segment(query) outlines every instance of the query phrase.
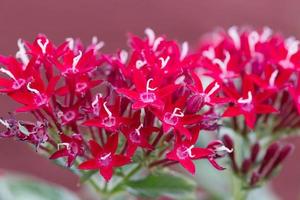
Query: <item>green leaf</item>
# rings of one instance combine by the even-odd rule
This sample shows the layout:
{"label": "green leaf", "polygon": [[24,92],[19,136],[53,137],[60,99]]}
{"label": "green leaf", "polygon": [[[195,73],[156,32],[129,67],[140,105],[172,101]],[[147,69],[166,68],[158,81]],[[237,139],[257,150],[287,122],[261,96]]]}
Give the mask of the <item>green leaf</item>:
{"label": "green leaf", "polygon": [[83,183],[90,179],[90,178],[99,171],[95,170],[92,170],[90,171],[89,171],[83,174],[84,175],[80,177],[80,183]]}
{"label": "green leaf", "polygon": [[146,177],[142,179],[130,181],[126,182],[127,190],[135,195],[151,198],[155,198],[160,196],[164,196],[169,197],[173,199],[195,199],[195,193],[196,185],[193,180],[189,178],[174,172],[173,173],[167,172],[161,172],[157,173],[151,174]]}
{"label": "green leaf", "polygon": [[5,175],[0,178],[0,199],[3,200],[60,200],[80,200],[77,196],[69,191],[61,187],[50,185],[42,181],[41,181],[27,177],[21,176],[9,175]]}

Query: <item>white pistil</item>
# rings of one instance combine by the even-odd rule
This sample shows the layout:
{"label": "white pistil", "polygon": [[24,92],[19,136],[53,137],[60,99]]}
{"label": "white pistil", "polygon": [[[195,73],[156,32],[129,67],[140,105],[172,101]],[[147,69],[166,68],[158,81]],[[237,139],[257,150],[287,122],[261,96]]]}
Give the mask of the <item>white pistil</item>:
{"label": "white pistil", "polygon": [[209,47],[209,49],[202,52],[202,55],[210,60],[213,60],[215,57],[215,51],[213,47]]}
{"label": "white pistil", "polygon": [[46,52],[47,45],[49,44],[49,40],[47,39],[46,38],[44,43],[42,43],[42,39],[38,39],[37,42],[37,43],[42,51],[43,54],[47,53]]}
{"label": "white pistil", "polygon": [[170,56],[167,56],[165,59],[161,57],[159,59],[161,62],[161,69],[164,69],[168,63],[169,59],[170,61]]}
{"label": "white pistil", "polygon": [[243,104],[251,103],[253,99],[251,91],[248,91],[248,97],[245,99],[241,97],[242,98],[239,98],[237,102]]}
{"label": "white pistil", "polygon": [[23,70],[25,70],[27,66],[28,62],[29,64],[29,59],[26,53],[26,50],[24,44],[21,39],[18,39],[17,43],[19,50],[16,54],[15,56],[21,60],[23,64]]}
{"label": "white pistil", "polygon": [[74,74],[76,71],[76,67],[78,63],[82,56],[82,51],[79,51],[79,54],[75,57],[73,59],[72,66],[72,70]]}
{"label": "white pistil", "polygon": [[102,94],[100,93],[98,93],[95,97],[94,101],[92,103],[92,107],[95,108],[96,107],[98,103],[100,98],[102,98]]}
{"label": "white pistil", "polygon": [[187,152],[190,158],[192,158],[196,156],[192,154],[192,150],[194,147],[194,145],[192,145],[183,152]]}
{"label": "white pistil", "polygon": [[186,75],[182,75],[178,77],[174,82],[176,85],[183,84],[184,84],[185,76]]}
{"label": "white pistil", "polygon": [[150,46],[154,44],[155,39],[155,35],[154,31],[150,28],[146,28],[145,31],[144,31],[148,38],[148,43]]}
{"label": "white pistil", "polygon": [[155,51],[156,51],[159,45],[163,40],[163,38],[162,37],[158,37],[157,40],[156,38],[153,44],[152,50]]}
{"label": "white pistil", "polygon": [[262,33],[260,37],[260,41],[261,43],[265,42],[269,39],[273,32],[272,29],[271,29],[268,27],[264,27]]}
{"label": "white pistil", "polygon": [[182,110],[181,109],[176,107],[173,111],[170,118],[177,117],[184,117],[184,113],[180,111]]}
{"label": "white pistil", "polygon": [[66,38],[66,40],[68,43],[68,47],[70,50],[74,50],[75,46],[75,42],[73,38],[69,37],[70,38]]}
{"label": "white pistil", "polygon": [[181,49],[180,60],[182,60],[187,56],[189,48],[188,41],[187,43],[186,41],[182,43]]}
{"label": "white pistil", "polygon": [[224,61],[221,61],[221,60],[217,58],[213,59],[213,63],[216,64],[218,64],[223,73],[226,73],[227,71],[227,67],[230,60],[230,55],[228,51],[223,52],[225,53],[225,57]]}
{"label": "white pistil", "polygon": [[220,86],[217,82],[216,82],[214,86],[207,94],[208,97],[214,93]]}
{"label": "white pistil", "polygon": [[146,92],[148,93],[150,91],[154,91],[158,88],[157,87],[155,88],[151,88],[150,86],[150,82],[153,81],[153,78],[152,78],[148,79],[148,80],[146,84]]}
{"label": "white pistil", "polygon": [[253,31],[249,34],[248,38],[248,42],[250,51],[252,55],[255,53],[255,45],[259,42],[260,38],[259,34],[255,31]]}
{"label": "white pistil", "polygon": [[139,69],[145,65],[146,63],[146,61],[138,60],[136,62],[136,68]]}
{"label": "white pistil", "polygon": [[285,45],[288,52],[287,53],[286,60],[290,60],[290,59],[294,54],[298,52],[299,48],[298,47],[300,42],[299,41],[294,39],[295,38],[289,38],[285,41]]}
{"label": "white pistil", "polygon": [[93,46],[94,44],[94,52],[95,52],[101,49],[105,44],[103,41],[99,41],[98,43],[98,39],[97,36],[93,36],[92,41]]}
{"label": "white pistil", "polygon": [[69,151],[70,147],[70,144],[68,143],[59,143],[57,144],[57,148],[59,151],[60,147],[64,147],[65,146]]}
{"label": "white pistil", "polygon": [[112,117],[112,113],[108,108],[106,104],[107,104],[106,100],[103,104],[103,106],[106,112],[107,113],[109,118]]}
{"label": "white pistil", "polygon": [[32,88],[31,85],[32,82],[28,82],[27,85],[27,89],[31,92],[38,95],[41,93],[36,89]]}
{"label": "white pistil", "polygon": [[128,52],[125,50],[121,50],[119,54],[120,60],[122,64],[125,64],[127,62],[128,56]]}
{"label": "white pistil", "polygon": [[110,155],[111,157],[111,153],[109,153],[99,158],[102,160],[106,160]]}
{"label": "white pistil", "polygon": [[218,152],[223,152],[224,151],[228,153],[232,153],[233,151],[233,149],[230,149],[228,148],[224,145],[221,146],[216,148],[215,151]]}
{"label": "white pistil", "polygon": [[4,73],[15,81],[17,81],[15,77],[9,70],[2,68],[0,68],[0,72]]}
{"label": "white pistil", "polygon": [[139,124],[141,125],[139,127],[135,129],[135,132],[138,133],[136,134],[140,136],[140,129],[143,128],[143,124]]}
{"label": "white pistil", "polygon": [[234,45],[236,49],[240,49],[241,44],[240,37],[238,32],[238,28],[235,26],[233,26],[228,29],[228,34],[233,41]]}
{"label": "white pistil", "polygon": [[274,86],[275,85],[275,81],[278,75],[279,71],[280,70],[275,70],[271,75],[269,80],[269,84],[270,86]]}
{"label": "white pistil", "polygon": [[10,128],[9,124],[6,120],[2,120],[0,117],[0,123],[6,127],[6,128]]}

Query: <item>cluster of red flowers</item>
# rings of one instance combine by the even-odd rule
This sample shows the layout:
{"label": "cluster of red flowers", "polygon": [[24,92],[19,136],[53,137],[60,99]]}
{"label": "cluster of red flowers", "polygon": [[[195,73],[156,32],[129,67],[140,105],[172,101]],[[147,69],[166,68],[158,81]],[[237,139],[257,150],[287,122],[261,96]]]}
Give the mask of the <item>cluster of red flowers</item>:
{"label": "cluster of red flowers", "polygon": [[[200,130],[217,131],[220,127],[219,121],[224,121],[223,126],[228,122],[229,126],[246,134],[249,129],[254,130],[260,120],[262,125],[268,125],[268,120],[275,118],[276,124],[272,125],[274,133],[284,127],[294,128],[300,125],[299,114],[292,108],[296,106],[300,112],[300,85],[298,79],[298,72],[300,57],[298,49],[298,41],[293,38],[285,39],[278,35],[273,35],[270,29],[266,28],[259,32],[249,29],[242,30],[232,26],[227,33],[220,31],[213,33],[204,40],[199,50],[190,54],[186,41],[181,45],[162,36],[157,37],[151,29],[145,29],[146,38],[130,35],[130,51],[120,50],[115,54],[104,54],[99,51],[104,44],[95,37],[89,46],[84,47],[80,41],[69,38],[59,46],[55,46],[45,35],[39,35],[32,44],[22,40],[18,41],[19,50],[15,57],[0,56],[0,72],[4,75],[0,80],[0,91],[23,105],[15,111],[33,113],[37,120],[35,124],[18,120],[13,117],[0,121],[8,130],[0,133],[0,137],[12,137],[32,143],[38,148],[51,154],[50,159],[66,157],[69,168],[76,160],[80,162],[78,168],[82,170],[100,170],[101,175],[108,181],[112,177],[114,168],[136,162],[134,157],[140,155],[152,161],[149,166],[159,165],[168,166],[174,163],[179,163],[191,173],[195,173],[194,159],[206,159],[217,169],[224,169],[215,161],[233,150],[226,147],[220,139],[213,141],[205,147],[196,146]],[[238,115],[243,115],[245,120],[239,124]],[[154,154],[155,160],[149,154]]]}

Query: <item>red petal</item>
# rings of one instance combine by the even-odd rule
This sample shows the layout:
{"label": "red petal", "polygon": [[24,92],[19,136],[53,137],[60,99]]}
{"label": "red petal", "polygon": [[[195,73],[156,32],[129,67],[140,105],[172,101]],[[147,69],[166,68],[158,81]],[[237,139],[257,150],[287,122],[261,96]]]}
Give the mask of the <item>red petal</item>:
{"label": "red petal", "polygon": [[113,165],[117,167],[120,167],[125,165],[131,162],[131,159],[129,157],[121,155],[114,155],[113,161]]}
{"label": "red petal", "polygon": [[94,140],[90,140],[89,143],[89,147],[90,145],[91,152],[94,157],[97,157],[99,154],[100,153],[103,151],[102,147],[95,141]]}
{"label": "red petal", "polygon": [[68,153],[66,149],[62,149],[60,150],[59,150],[52,154],[49,158],[50,159],[56,159],[62,157],[64,157],[68,155]]}
{"label": "red petal", "polygon": [[113,174],[113,169],[108,167],[104,168],[100,168],[100,173],[104,178],[106,181],[109,181],[111,178]]}
{"label": "red petal", "polygon": [[90,160],[89,160],[82,163],[78,166],[78,169],[83,170],[94,170],[99,169],[99,163],[94,159]]}
{"label": "red petal", "polygon": [[113,154],[116,150],[118,146],[118,135],[119,134],[115,133],[111,135],[110,135],[107,140],[107,142],[104,147],[105,150],[111,152],[113,152]]}
{"label": "red petal", "polygon": [[192,174],[194,175],[195,173],[195,166],[193,162],[191,161],[193,160],[187,159],[183,159],[185,160],[181,160],[179,161],[182,166],[186,169]]}
{"label": "red petal", "polygon": [[237,116],[242,114],[240,110],[240,108],[236,107],[228,107],[226,111],[223,113],[223,117],[232,117]]}
{"label": "red petal", "polygon": [[272,113],[277,112],[277,110],[271,106],[269,105],[256,105],[255,109],[256,111],[256,113],[263,114],[268,113]]}
{"label": "red petal", "polygon": [[138,99],[138,93],[134,91],[124,88],[119,88],[121,89],[117,89],[117,92],[131,99],[136,100]]}

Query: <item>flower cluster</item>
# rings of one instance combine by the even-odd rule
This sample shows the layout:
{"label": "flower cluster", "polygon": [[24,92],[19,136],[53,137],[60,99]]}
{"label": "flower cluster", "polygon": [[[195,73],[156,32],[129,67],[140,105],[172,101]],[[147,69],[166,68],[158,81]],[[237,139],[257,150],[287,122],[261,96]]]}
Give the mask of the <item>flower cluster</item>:
{"label": "flower cluster", "polygon": [[300,98],[299,65],[300,57],[298,41],[293,38],[285,39],[279,35],[273,35],[270,29],[266,28],[260,32],[250,29],[238,29],[232,26],[227,33],[222,31],[214,32],[204,39],[199,49],[191,53],[187,41],[179,45],[175,40],[169,40],[164,36],[156,36],[150,28],[145,30],[146,38],[130,35],[129,42],[130,51],[119,50],[114,54],[105,54],[100,51],[104,43],[93,38],[92,43],[86,47],[77,39],[69,38],[59,46],[55,46],[45,35],[38,35],[34,42],[18,41],[19,50],[14,57],[0,56],[0,71],[3,75],[0,79],[0,91],[22,105],[15,111],[31,113],[38,120],[34,124],[18,120],[14,116],[0,121],[8,130],[0,133],[0,137],[12,137],[34,144],[38,150],[44,151],[50,155],[50,159],[66,158],[68,167],[74,165],[81,170],[99,170],[106,181],[110,180],[115,168],[137,163],[150,168],[155,167],[168,166],[178,163],[191,173],[195,173],[194,159],[206,159],[218,170],[224,169],[216,160],[223,157],[234,149],[234,144],[225,144],[217,138],[205,146],[199,146],[199,133],[204,131],[217,132],[224,127],[229,127],[246,137],[249,131],[267,129],[271,134],[281,133],[283,129],[288,131],[299,126]]}

